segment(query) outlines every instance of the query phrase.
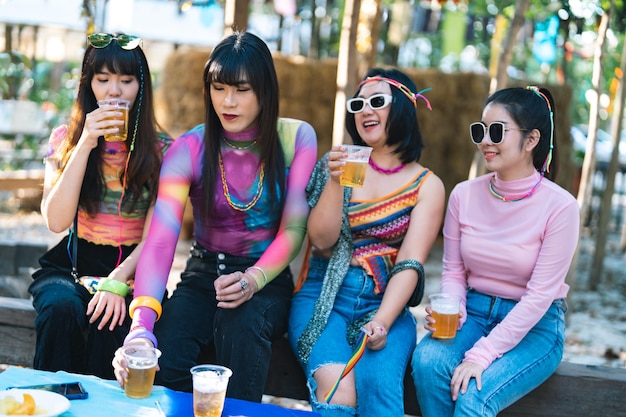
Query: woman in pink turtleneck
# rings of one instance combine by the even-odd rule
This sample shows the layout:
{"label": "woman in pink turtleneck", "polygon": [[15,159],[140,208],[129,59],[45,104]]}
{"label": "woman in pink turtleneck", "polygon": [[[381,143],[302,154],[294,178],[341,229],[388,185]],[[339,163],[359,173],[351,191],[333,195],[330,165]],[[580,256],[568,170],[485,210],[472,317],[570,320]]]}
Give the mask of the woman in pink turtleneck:
{"label": "woman in pink turtleneck", "polygon": [[[579,224],[579,208],[574,197],[549,179],[554,145],[554,103],[549,91],[535,87],[505,89],[497,92],[487,99],[481,121],[470,125],[471,138],[483,156],[489,174],[458,184],[451,193],[444,224],[444,252],[441,291],[458,295],[462,300],[459,329],[455,338],[448,340],[433,339],[430,334],[420,341],[413,355],[413,375],[422,416],[494,416],[542,383],[557,369],[563,354],[565,301],[569,286],[564,282],[578,242]],[[437,325],[428,306],[425,329],[432,331]]]}

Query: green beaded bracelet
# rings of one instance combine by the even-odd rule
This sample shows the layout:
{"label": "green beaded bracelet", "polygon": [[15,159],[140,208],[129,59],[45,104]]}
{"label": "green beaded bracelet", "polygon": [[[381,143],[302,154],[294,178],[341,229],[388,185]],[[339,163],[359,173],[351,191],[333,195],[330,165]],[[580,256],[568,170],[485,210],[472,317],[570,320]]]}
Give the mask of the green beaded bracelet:
{"label": "green beaded bracelet", "polygon": [[113,293],[124,297],[128,294],[129,286],[125,283],[111,279],[107,278],[102,280],[101,280],[97,288],[98,291],[104,291]]}

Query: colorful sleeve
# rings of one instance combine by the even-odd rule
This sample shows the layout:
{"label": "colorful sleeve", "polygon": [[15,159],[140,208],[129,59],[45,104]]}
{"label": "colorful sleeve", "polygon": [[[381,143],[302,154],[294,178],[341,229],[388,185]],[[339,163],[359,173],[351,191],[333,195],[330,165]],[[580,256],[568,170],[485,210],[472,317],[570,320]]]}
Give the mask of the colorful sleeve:
{"label": "colorful sleeve", "polygon": [[[309,212],[305,190],[317,158],[317,138],[313,127],[308,123],[295,120],[291,122],[299,124],[295,138],[295,150],[286,182],[286,194],[283,212],[279,228],[276,236],[256,265],[264,270],[269,280],[276,277],[299,253],[306,231],[306,224]],[[289,159],[289,150],[285,150],[286,159]]]}
{"label": "colorful sleeve", "polygon": [[46,152],[45,158],[48,158],[54,155],[57,151],[62,143],[65,139],[67,135],[68,130],[66,125],[61,125],[56,128],[51,132],[48,143],[48,148]]}
{"label": "colorful sleeve", "polygon": [[[197,135],[193,133],[175,140],[165,155],[160,174],[158,195],[148,234],[138,262],[135,277],[135,287],[134,294],[135,298],[142,296],[152,297],[160,302],[164,297],[169,274],[173,261],[181,227],[185,205],[187,200],[191,184],[199,169],[199,160],[202,156],[201,150],[196,149],[202,141],[197,139]],[[133,316],[133,325],[140,325],[152,331],[156,315],[153,310],[145,307],[138,307]]]}

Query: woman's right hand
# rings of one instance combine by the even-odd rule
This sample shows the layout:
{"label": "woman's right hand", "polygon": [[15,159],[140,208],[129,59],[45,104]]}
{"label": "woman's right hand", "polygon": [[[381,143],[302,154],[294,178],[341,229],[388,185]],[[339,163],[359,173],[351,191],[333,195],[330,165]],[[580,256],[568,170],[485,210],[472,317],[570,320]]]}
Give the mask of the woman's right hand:
{"label": "woman's right hand", "polygon": [[330,173],[331,179],[339,184],[339,178],[343,171],[345,164],[344,158],[348,155],[344,153],[345,149],[342,145],[334,145],[329,153],[328,162],[328,166]]}
{"label": "woman's right hand", "polygon": [[100,107],[91,112],[86,115],[83,131],[79,142],[92,149],[98,145],[98,138],[107,134],[115,133],[119,130],[119,126],[124,125],[124,120],[114,119],[112,118],[116,116],[119,117],[120,112],[106,107]]}
{"label": "woman's right hand", "polygon": [[[116,350],[114,357],[112,361],[112,365],[114,369],[114,374],[118,382],[120,387],[123,388],[125,384],[126,380],[128,376],[128,364],[126,358],[124,357],[123,350],[130,346],[142,346],[155,347],[149,339],[141,338],[136,338],[127,343]],[[157,371],[160,369],[157,363]]]}
{"label": "woman's right hand", "polygon": [[[432,326],[436,322],[435,320],[432,316],[432,308],[429,304],[425,308],[426,314],[424,328],[430,332],[434,332],[436,328]],[[457,330],[461,329],[465,320],[463,320],[464,314],[464,310],[462,307],[459,312],[459,325]]]}

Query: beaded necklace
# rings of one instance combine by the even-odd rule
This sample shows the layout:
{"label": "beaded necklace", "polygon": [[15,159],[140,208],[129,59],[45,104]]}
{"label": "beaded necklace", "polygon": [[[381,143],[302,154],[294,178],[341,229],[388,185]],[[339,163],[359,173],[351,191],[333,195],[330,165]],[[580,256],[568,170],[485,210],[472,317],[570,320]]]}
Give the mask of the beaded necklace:
{"label": "beaded necklace", "polygon": [[407,164],[403,163],[397,167],[392,169],[386,169],[379,166],[370,158],[368,161],[369,165],[375,170],[381,173],[388,175],[396,173],[403,169],[406,165]]}
{"label": "beaded necklace", "polygon": [[251,149],[255,147],[257,143],[256,139],[254,140],[250,143],[246,145],[240,145],[236,143],[233,142],[227,138],[223,136],[222,137],[222,138],[225,144],[229,147],[233,149],[240,150],[247,150]]}
{"label": "beaded necklace", "polygon": [[492,176],[489,182],[489,188],[492,195],[504,202],[514,202],[519,201],[531,196],[538,188],[544,176],[543,173],[535,184],[530,191],[525,194],[520,196],[508,197],[503,196],[498,193],[495,189],[493,183],[494,183],[495,175]]}
{"label": "beaded necklace", "polygon": [[247,211],[255,205],[260,198],[262,194],[263,190],[264,170],[264,163],[261,165],[258,182],[257,183],[257,189],[255,194],[251,201],[246,204],[242,204],[232,201],[226,179],[224,166],[221,154],[221,151],[218,155],[218,163],[220,171],[223,193],[228,203],[233,209],[244,212]]}

